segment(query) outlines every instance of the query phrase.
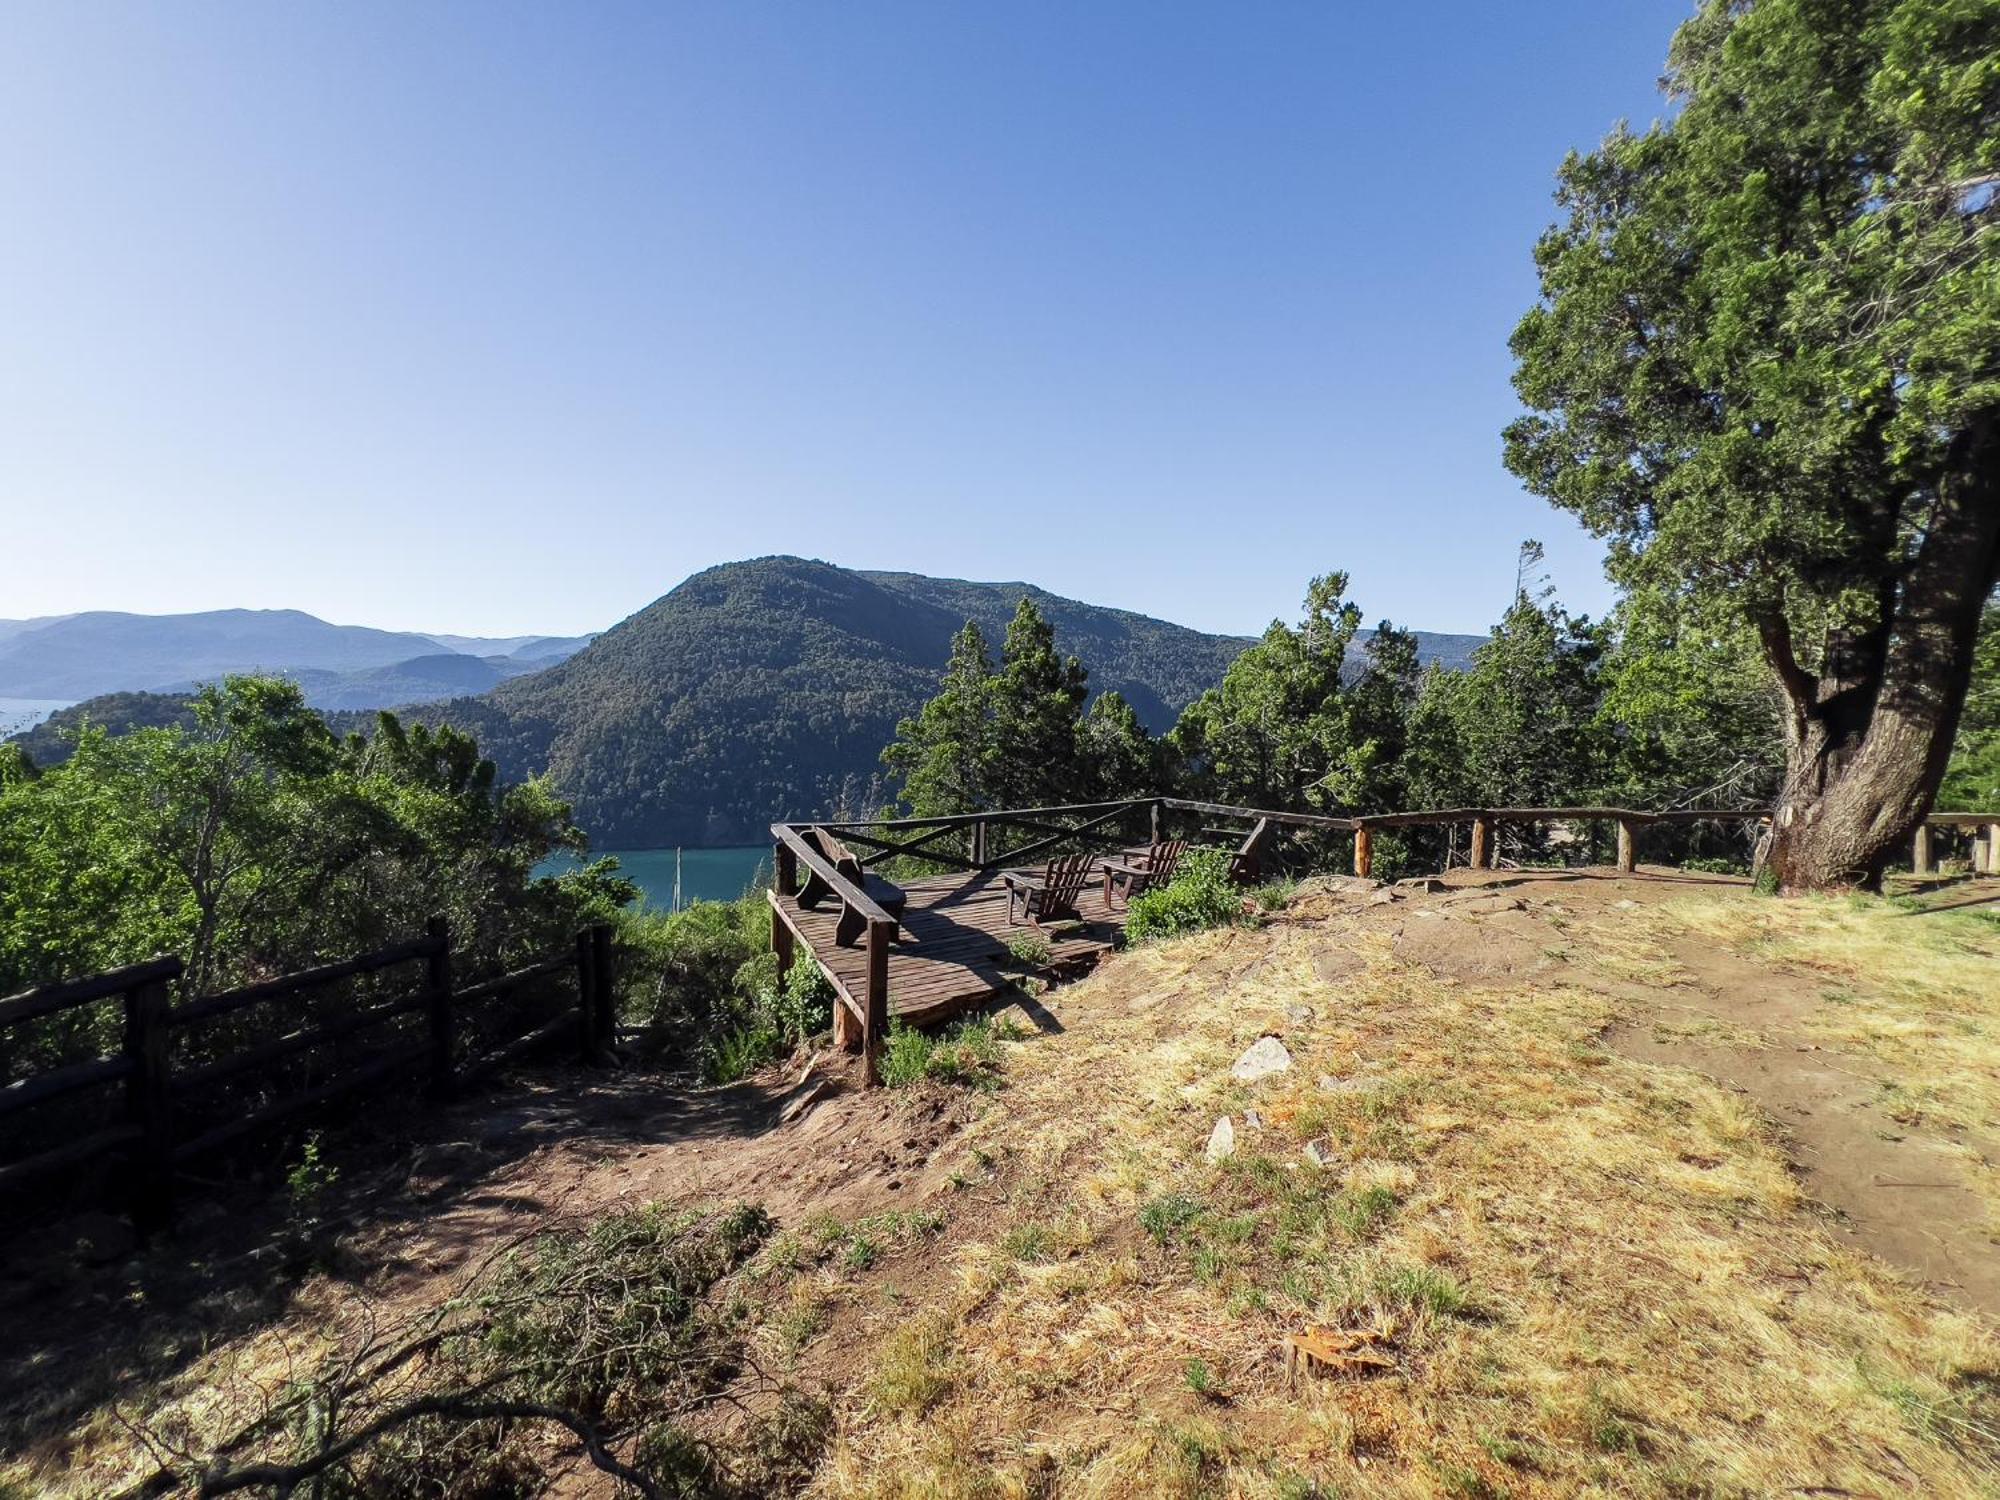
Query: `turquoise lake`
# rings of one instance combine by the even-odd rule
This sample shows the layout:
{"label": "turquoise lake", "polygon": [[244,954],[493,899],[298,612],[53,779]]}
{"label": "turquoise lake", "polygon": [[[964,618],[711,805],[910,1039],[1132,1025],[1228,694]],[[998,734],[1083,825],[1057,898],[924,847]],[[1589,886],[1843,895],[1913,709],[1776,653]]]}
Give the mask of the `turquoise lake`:
{"label": "turquoise lake", "polygon": [[[694,900],[733,900],[770,873],[771,848],[767,845],[714,848],[689,848],[679,851],[682,906]],[[644,904],[662,911],[673,910],[676,852],[672,849],[608,850],[597,852],[618,859],[622,874],[639,885]],[[551,872],[577,866],[575,860],[560,856],[545,863],[542,869]]]}

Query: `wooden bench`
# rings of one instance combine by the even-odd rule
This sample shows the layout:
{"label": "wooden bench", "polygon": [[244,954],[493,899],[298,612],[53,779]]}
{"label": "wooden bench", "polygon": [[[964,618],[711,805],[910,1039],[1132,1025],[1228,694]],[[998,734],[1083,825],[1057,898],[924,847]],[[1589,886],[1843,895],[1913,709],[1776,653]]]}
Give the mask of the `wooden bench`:
{"label": "wooden bench", "polygon": [[1131,898],[1155,886],[1164,886],[1173,880],[1186,847],[1186,839],[1177,839],[1153,843],[1146,852],[1127,859],[1106,859],[1102,866],[1104,899],[1108,911],[1129,905]]}
{"label": "wooden bench", "polygon": [[[815,826],[803,830],[802,836],[831,864],[839,875],[861,891],[892,917],[900,918],[907,904],[906,892],[892,882],[865,869],[860,860],[826,828]],[[796,898],[799,908],[813,911],[829,896],[836,895],[835,887],[808,866],[803,884]],[[845,905],[835,933],[838,946],[855,947],[867,933],[867,917]]]}

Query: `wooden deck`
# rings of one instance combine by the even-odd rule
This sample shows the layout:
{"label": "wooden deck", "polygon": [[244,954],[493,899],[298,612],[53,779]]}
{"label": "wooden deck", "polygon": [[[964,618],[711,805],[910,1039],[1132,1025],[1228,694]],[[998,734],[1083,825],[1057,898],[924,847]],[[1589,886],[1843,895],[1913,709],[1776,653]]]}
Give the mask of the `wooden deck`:
{"label": "wooden deck", "polygon": [[[933,1025],[993,999],[1031,973],[1013,961],[1007,947],[1009,938],[1034,934],[1037,929],[1008,923],[1008,895],[1000,870],[899,881],[909,900],[901,919],[901,935],[890,951],[888,966],[889,1015],[912,1025]],[[813,912],[788,904],[791,923],[817,963],[858,1012],[865,1007],[866,946],[840,947],[833,940],[840,904],[830,900]],[[1086,968],[1114,945],[1124,914],[1106,912],[1101,885],[1088,886],[1078,904],[1082,924],[1059,924],[1043,934],[1051,950],[1044,976]]]}

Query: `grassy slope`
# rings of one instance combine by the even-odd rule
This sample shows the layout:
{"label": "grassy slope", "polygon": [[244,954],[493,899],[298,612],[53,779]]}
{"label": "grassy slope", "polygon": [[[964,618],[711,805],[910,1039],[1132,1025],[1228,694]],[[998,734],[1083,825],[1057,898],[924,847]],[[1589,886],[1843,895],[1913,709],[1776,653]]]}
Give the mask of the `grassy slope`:
{"label": "grassy slope", "polygon": [[[1015,1053],[1008,1090],[968,1137],[967,1195],[945,1274],[916,1294],[855,1306],[874,1346],[842,1403],[842,1437],[819,1483],[826,1494],[1149,1493],[1537,1494],[1994,1493],[2000,1444],[1993,1396],[1997,1349],[1983,1325],[1931,1302],[1840,1241],[1801,1196],[1764,1123],[1737,1098],[1691,1073],[1623,1060],[1599,1047],[1608,1001],[1555,983],[1487,992],[1443,984],[1375,944],[1299,926],[1208,935],[1122,957],[1063,1005],[1089,1023]],[[1316,1324],[1363,1332],[1390,1368],[1289,1385],[1277,1354],[1286,1334]],[[1692,921],[1732,904],[1785,940],[1822,942],[1823,908],[1758,904],[1738,894],[1669,919]],[[1285,1031],[1296,1060],[1291,1072],[1250,1087],[1229,1080],[1230,1060],[1264,1029]],[[1211,1167],[1201,1147],[1221,1112],[1238,1119],[1238,1156]],[[1856,962],[1887,974],[1904,960],[1873,923]],[[1322,1141],[1327,1167],[1301,1160],[1309,1140]],[[1263,1132],[1242,1128],[1246,1106],[1262,1114]]]}

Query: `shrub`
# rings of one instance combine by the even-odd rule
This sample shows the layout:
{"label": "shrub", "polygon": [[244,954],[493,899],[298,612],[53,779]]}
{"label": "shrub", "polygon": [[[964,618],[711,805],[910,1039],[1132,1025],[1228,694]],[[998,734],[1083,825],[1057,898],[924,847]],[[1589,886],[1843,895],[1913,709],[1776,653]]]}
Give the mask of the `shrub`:
{"label": "shrub", "polygon": [[1146,891],[1132,900],[1128,909],[1125,930],[1128,941],[1138,942],[1192,932],[1239,920],[1242,909],[1241,897],[1229,873],[1231,855],[1220,849],[1197,849],[1188,851],[1174,879],[1166,886]]}
{"label": "shrub", "polygon": [[999,1039],[991,1023],[983,1018],[956,1022],[935,1039],[920,1030],[893,1021],[881,1063],[883,1082],[892,1087],[905,1087],[926,1079],[944,1083],[983,1085],[993,1081],[999,1067]]}

